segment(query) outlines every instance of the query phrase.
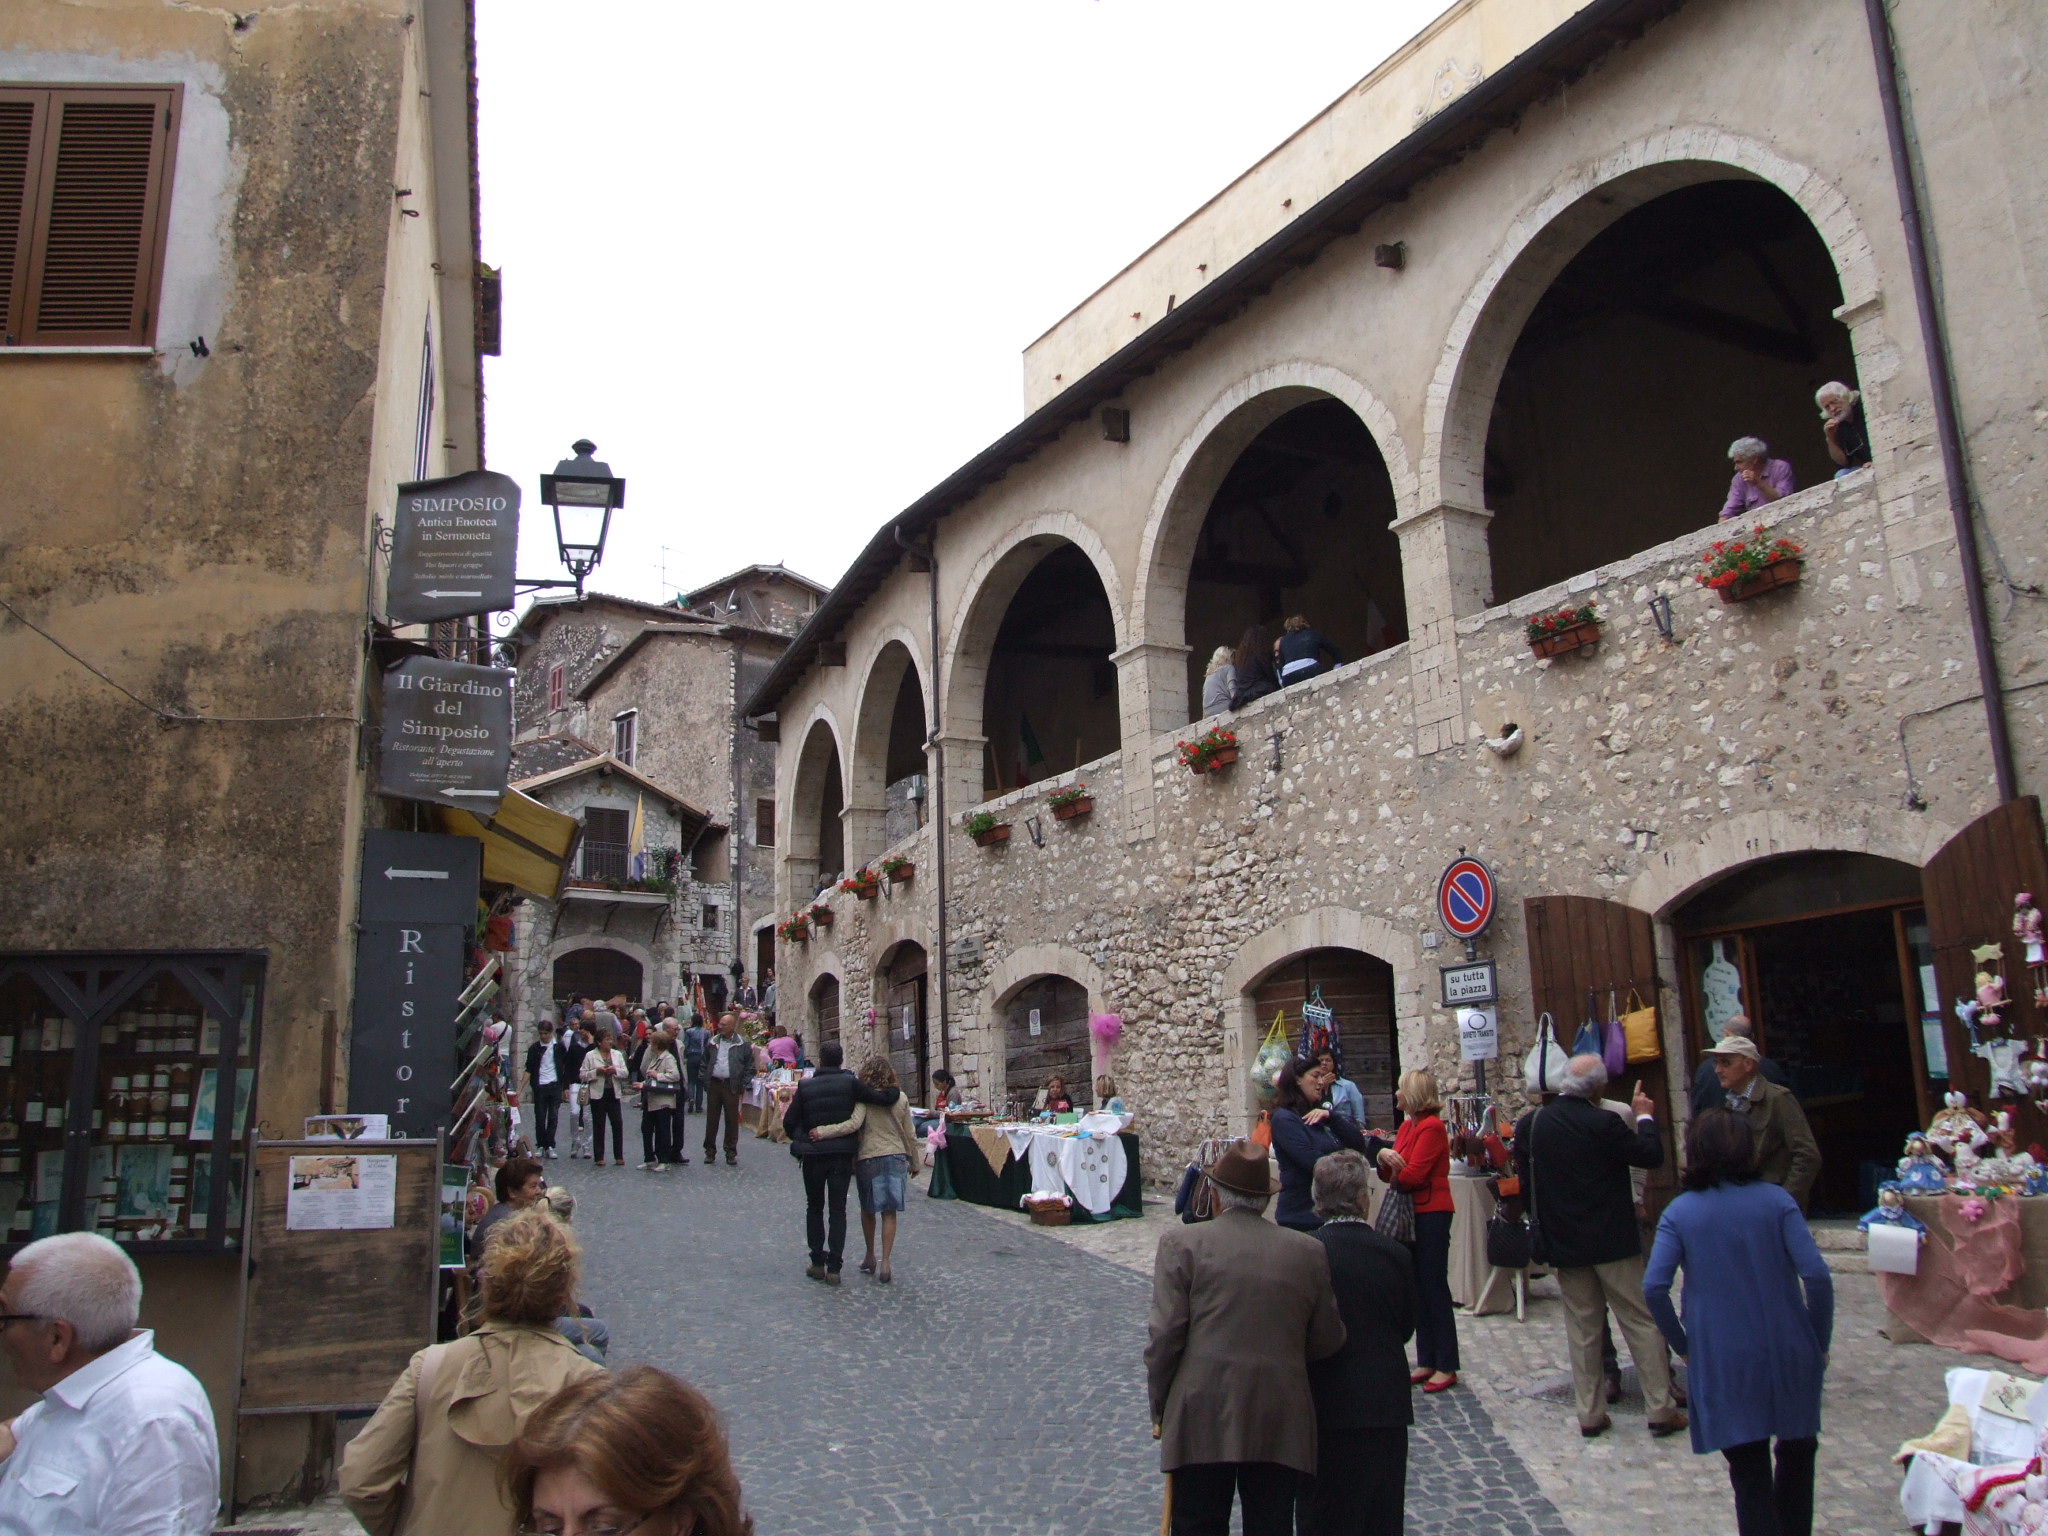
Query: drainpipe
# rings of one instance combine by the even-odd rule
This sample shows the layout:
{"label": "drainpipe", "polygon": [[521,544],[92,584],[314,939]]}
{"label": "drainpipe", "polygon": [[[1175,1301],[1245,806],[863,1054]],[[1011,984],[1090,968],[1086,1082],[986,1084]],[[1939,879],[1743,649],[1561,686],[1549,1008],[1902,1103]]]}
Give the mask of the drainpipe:
{"label": "drainpipe", "polygon": [[932,664],[930,717],[932,721],[931,796],[937,906],[935,971],[942,1068],[951,1073],[947,1001],[948,941],[946,867],[947,822],[943,734],[938,673],[940,643],[938,583],[939,579],[935,525],[929,532],[924,549],[913,545],[899,524],[895,531],[895,540],[904,550],[921,556],[927,561],[930,660]]}
{"label": "drainpipe", "polygon": [[1942,311],[1930,277],[1925,225],[1905,123],[1900,88],[1900,69],[1885,0],[1864,0],[1920,329],[1925,346],[1939,442],[1964,581],[1964,591],[1987,720],[1987,730],[2000,802],[2012,801],[2018,794],[2005,702],[1990,630],[1981,565],[1968,485],[1965,449],[1956,406]]}
{"label": "drainpipe", "polygon": [[[743,689],[743,668],[746,646],[745,634],[733,629],[734,653],[731,747],[733,790],[733,823],[729,837],[735,960],[744,964],[749,935],[745,930],[744,877],[743,732],[745,725],[741,713],[745,696]],[[756,977],[756,988],[760,987],[761,979]]]}

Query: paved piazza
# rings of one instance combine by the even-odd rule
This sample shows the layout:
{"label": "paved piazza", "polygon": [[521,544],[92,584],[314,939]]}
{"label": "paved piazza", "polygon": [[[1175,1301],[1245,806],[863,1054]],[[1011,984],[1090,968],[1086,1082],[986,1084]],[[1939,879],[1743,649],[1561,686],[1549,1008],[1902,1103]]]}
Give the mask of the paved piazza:
{"label": "paved piazza", "polygon": [[[926,1197],[918,1181],[896,1250],[896,1282],[884,1287],[853,1271],[860,1247],[855,1218],[845,1286],[834,1291],[803,1278],[802,1187],[788,1151],[746,1136],[738,1169],[692,1165],[660,1175],[561,1160],[550,1173],[576,1191],[590,1302],[613,1328],[613,1362],[652,1361],[701,1385],[725,1414],[759,1536],[967,1536],[1148,1536],[1159,1528],[1161,1480],[1147,1426],[1141,1364],[1151,1248],[1172,1217],[1162,1204],[1143,1221],[1051,1232],[1005,1214]],[[1408,1498],[1410,1531],[1478,1536],[1641,1536],[1643,1530],[1734,1531],[1721,1458],[1692,1456],[1683,1439],[1650,1441],[1636,1405],[1604,1439],[1581,1441],[1568,1406],[1540,1395],[1564,1379],[1562,1315],[1553,1284],[1539,1280],[1527,1317],[1459,1318],[1468,1389],[1419,1402]],[[1902,1436],[1925,1430],[1943,1401],[1942,1372],[1965,1358],[1923,1346],[1896,1349],[1875,1332],[1882,1315],[1868,1274],[1842,1273],[1815,1530],[1841,1536],[1901,1530],[1887,1455]],[[245,1515],[245,1523],[303,1522],[309,1536],[357,1529],[332,1503],[323,1510]]]}

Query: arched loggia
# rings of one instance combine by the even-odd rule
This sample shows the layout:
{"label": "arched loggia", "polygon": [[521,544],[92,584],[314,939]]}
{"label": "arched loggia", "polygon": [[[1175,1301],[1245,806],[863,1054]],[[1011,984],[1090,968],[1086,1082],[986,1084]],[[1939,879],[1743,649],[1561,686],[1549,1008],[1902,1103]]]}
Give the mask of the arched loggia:
{"label": "arched loggia", "polygon": [[837,737],[829,720],[815,719],[803,737],[789,801],[785,861],[792,900],[802,901],[847,868],[844,829],[845,784]]}
{"label": "arched loggia", "polygon": [[918,666],[908,647],[898,639],[880,647],[864,681],[855,728],[849,788],[849,855],[854,865],[864,865],[922,825],[930,802],[925,751],[929,730],[925,693]]}

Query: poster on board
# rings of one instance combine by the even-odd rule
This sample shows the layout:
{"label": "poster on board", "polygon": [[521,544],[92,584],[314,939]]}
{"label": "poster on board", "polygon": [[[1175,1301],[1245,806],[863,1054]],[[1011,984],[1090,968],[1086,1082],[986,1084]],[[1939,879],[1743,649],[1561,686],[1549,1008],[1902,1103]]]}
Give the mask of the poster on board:
{"label": "poster on board", "polygon": [[391,1155],[321,1154],[291,1157],[287,1201],[287,1230],[338,1230],[389,1229],[395,1226],[397,1158]]}

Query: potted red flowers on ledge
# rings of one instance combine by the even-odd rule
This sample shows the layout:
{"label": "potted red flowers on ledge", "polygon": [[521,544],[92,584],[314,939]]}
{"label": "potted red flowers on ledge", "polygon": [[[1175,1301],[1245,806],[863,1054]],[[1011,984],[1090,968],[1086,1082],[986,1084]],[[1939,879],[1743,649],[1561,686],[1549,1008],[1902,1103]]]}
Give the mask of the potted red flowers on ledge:
{"label": "potted red flowers on ledge", "polygon": [[778,926],[776,930],[777,936],[785,942],[796,943],[805,943],[809,936],[809,928],[808,913],[799,911],[788,920]]}
{"label": "potted red flowers on ledge", "polygon": [[806,913],[811,923],[818,928],[823,929],[831,927],[835,919],[835,913],[829,905],[822,902],[812,904]]}
{"label": "potted red flowers on ledge", "polygon": [[1087,816],[1092,812],[1092,798],[1085,784],[1077,784],[1049,795],[1046,802],[1056,820],[1064,821]]}
{"label": "potted red flowers on ledge", "polygon": [[977,811],[964,818],[963,828],[978,846],[991,847],[1008,841],[1012,833],[1010,824],[1000,822],[992,812]]}
{"label": "potted red flowers on ledge", "polygon": [[1194,742],[1182,741],[1176,744],[1180,763],[1195,775],[1216,772],[1234,763],[1238,756],[1238,740],[1232,731],[1223,727],[1215,727]]}
{"label": "potted red flowers on ledge", "polygon": [[875,899],[881,881],[872,869],[863,867],[840,881],[839,891],[854,894],[858,900],[866,901]]}
{"label": "potted red flowers on ledge", "polygon": [[1554,657],[1573,653],[1597,643],[1600,637],[1601,621],[1593,604],[1577,607],[1569,607],[1528,620],[1526,634],[1533,654],[1539,658]]}
{"label": "potted red flowers on ledge", "polygon": [[913,878],[915,871],[914,863],[907,856],[895,855],[884,859],[879,866],[881,874],[893,883],[906,883]]}
{"label": "potted red flowers on ledge", "polygon": [[1705,569],[1696,574],[1697,583],[1716,590],[1724,603],[1738,602],[1766,591],[1798,582],[1803,571],[1803,548],[1786,538],[1770,538],[1759,525],[1747,539],[1715,541],[1704,558]]}

